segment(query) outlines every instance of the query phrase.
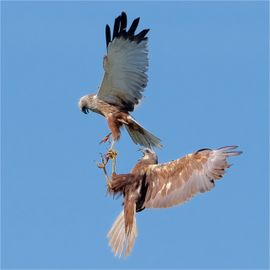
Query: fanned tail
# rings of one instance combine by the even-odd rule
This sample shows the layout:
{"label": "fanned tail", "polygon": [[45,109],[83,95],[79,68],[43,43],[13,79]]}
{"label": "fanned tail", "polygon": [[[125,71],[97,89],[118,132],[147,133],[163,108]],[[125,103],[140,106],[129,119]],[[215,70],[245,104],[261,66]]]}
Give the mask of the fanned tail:
{"label": "fanned tail", "polygon": [[125,226],[125,217],[124,210],[120,213],[109,232],[108,232],[107,236],[109,239],[109,244],[115,256],[121,257],[124,253],[124,256],[129,256],[132,249],[134,245],[137,234],[136,223],[136,211],[134,207],[131,227],[129,227],[126,233]]}
{"label": "fanned tail", "polygon": [[131,118],[130,118],[128,124],[125,124],[125,127],[129,134],[135,144],[138,144],[147,148],[151,148],[151,149],[155,147],[160,148],[162,147],[161,142],[161,140],[147,130],[142,127],[135,119]]}

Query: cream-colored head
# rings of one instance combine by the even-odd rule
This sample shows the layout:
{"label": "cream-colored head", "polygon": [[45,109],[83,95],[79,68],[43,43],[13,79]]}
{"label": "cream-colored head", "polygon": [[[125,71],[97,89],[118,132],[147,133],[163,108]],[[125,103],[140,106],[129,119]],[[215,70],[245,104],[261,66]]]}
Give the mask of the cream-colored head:
{"label": "cream-colored head", "polygon": [[89,94],[91,95],[86,95],[80,98],[78,105],[81,111],[86,114],[89,113],[90,109],[92,111],[96,111],[97,109],[95,102],[96,96],[95,94]]}
{"label": "cream-colored head", "polygon": [[152,163],[158,163],[158,158],[156,154],[152,149],[148,148],[143,148],[139,149],[143,154],[142,160],[147,160],[151,161],[150,160],[154,162]]}

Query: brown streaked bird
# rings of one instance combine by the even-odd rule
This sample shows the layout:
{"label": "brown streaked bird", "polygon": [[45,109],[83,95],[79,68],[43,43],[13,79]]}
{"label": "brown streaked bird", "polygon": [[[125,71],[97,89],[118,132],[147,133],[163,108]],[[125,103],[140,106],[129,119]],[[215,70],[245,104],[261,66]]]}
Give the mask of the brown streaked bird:
{"label": "brown streaked bird", "polygon": [[184,203],[198,193],[211,190],[215,186],[215,181],[223,177],[226,169],[231,166],[227,163],[227,158],[240,155],[242,152],[233,150],[238,146],[228,146],[212,150],[210,149],[202,149],[178,159],[167,163],[159,164],[155,152],[149,149],[144,149],[144,155],[135,166],[129,174],[113,174],[108,190],[113,195],[119,194],[124,196],[124,209],[117,218],[108,234],[109,243],[115,256],[129,255],[134,244],[137,235],[136,224],[136,212],[140,212],[146,208],[165,208]]}
{"label": "brown streaked bird", "polygon": [[147,43],[148,39],[146,36],[150,29],[145,29],[137,34],[135,34],[140,18],[136,18],[127,31],[127,14],[123,12],[115,19],[113,33],[111,39],[111,31],[109,25],[106,25],[105,32],[106,37],[107,53],[103,60],[103,65],[105,72],[102,82],[97,94],[91,94],[81,97],[79,104],[80,110],[87,114],[90,110],[105,117],[107,120],[110,132],[101,142],[106,142],[112,134],[112,139],[111,149],[113,149],[114,144],[120,137],[120,127],[125,127],[134,143],[150,148],[157,147],[161,147],[160,139],[142,127],[129,113],[133,111],[135,106],[141,101],[144,89],[147,85],[148,78],[146,73],[148,68],[148,52]]}

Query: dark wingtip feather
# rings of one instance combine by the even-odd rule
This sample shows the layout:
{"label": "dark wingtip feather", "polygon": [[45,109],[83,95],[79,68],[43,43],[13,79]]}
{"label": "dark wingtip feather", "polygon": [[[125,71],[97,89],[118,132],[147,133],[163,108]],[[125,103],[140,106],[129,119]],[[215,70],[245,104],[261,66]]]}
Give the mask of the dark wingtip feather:
{"label": "dark wingtip feather", "polygon": [[135,32],[138,26],[140,19],[139,17],[133,20],[133,21],[128,31],[126,30],[127,28],[127,17],[126,12],[122,11],[121,15],[115,18],[114,24],[112,38],[111,36],[111,32],[110,28],[107,24],[106,27],[106,31],[105,29],[106,37],[106,44],[108,48],[109,43],[115,38],[123,37],[124,39],[128,39],[131,41],[135,41],[139,44],[142,40],[146,40],[147,38],[146,36],[150,29],[145,29],[140,32],[136,35],[135,36]]}
{"label": "dark wingtip feather", "polygon": [[121,16],[118,16],[115,20],[114,24],[113,35],[113,39],[117,37],[118,37],[120,24],[121,20]]}
{"label": "dark wingtip feather", "polygon": [[121,15],[121,27],[120,31],[126,30],[127,24],[127,16],[125,12],[122,12]]}
{"label": "dark wingtip feather", "polygon": [[129,37],[130,36],[134,36],[134,34],[139,23],[140,18],[139,17],[135,19],[134,20],[131,25],[130,28],[127,33]]}
{"label": "dark wingtip feather", "polygon": [[108,46],[111,41],[111,33],[109,25],[107,24],[105,29],[106,43],[107,48]]}
{"label": "dark wingtip feather", "polygon": [[147,39],[147,37],[145,37],[149,31],[151,29],[145,29],[143,30],[135,36],[134,35],[134,40],[138,42],[139,43],[143,40]]}

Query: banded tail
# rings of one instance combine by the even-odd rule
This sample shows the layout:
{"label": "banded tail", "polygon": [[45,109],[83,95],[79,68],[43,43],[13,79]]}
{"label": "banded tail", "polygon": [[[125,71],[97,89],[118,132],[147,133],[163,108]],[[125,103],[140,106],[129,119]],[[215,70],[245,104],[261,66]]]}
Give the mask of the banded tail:
{"label": "banded tail", "polygon": [[129,120],[128,124],[125,124],[125,127],[130,136],[135,144],[138,144],[147,148],[151,148],[151,149],[155,147],[160,148],[162,147],[161,142],[161,140],[147,130],[142,127],[136,120],[131,117],[127,120]]}

